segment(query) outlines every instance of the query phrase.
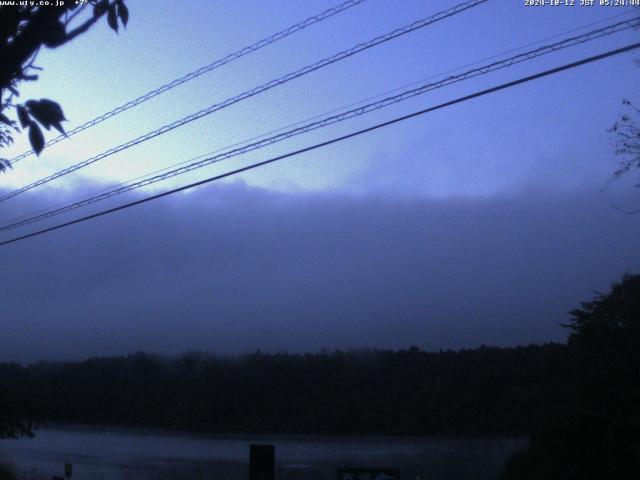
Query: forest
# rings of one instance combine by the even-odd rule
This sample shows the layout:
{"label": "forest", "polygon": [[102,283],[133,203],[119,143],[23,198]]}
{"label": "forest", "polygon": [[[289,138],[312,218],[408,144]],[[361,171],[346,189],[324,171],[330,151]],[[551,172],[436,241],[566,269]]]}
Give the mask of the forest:
{"label": "forest", "polygon": [[170,357],[138,353],[123,357],[93,358],[79,362],[43,362],[26,366],[11,364],[0,364],[0,385],[11,386],[11,396],[21,408],[30,408],[29,416],[39,422],[65,422],[105,425],[123,425],[212,432],[227,432],[437,435],[446,434],[485,435],[526,434],[543,415],[563,409],[570,401],[572,386],[567,378],[571,355],[565,345],[548,344],[511,348],[484,347],[460,351],[426,352],[415,347],[398,351],[379,350],[337,351],[313,354],[260,353],[228,358],[199,353]]}

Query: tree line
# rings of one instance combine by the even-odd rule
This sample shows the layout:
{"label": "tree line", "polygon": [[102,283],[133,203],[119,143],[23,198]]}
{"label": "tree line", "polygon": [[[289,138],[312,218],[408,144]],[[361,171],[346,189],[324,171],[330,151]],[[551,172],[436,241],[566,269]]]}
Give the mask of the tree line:
{"label": "tree line", "polygon": [[16,404],[29,409],[36,421],[120,425],[216,432],[231,432],[349,434],[400,434],[404,435],[441,434],[488,435],[526,434],[542,415],[561,409],[558,392],[572,390],[567,382],[569,351],[565,345],[548,344],[511,348],[483,347],[461,351],[427,352],[415,347],[398,351],[379,350],[339,351],[312,354],[256,353],[233,358],[191,353],[172,358],[141,353],[121,357],[93,358],[79,362],[43,362],[26,366],[0,363],[0,385],[10,386],[10,393]]}

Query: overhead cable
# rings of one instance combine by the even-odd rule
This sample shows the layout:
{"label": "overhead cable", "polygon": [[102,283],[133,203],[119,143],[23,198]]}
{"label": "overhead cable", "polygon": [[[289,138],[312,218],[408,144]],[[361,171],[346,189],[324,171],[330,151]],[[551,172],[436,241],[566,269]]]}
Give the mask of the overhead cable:
{"label": "overhead cable", "polygon": [[[119,106],[92,119],[46,142],[45,147],[50,146],[100,123],[108,119],[147,101],[176,87],[240,58],[274,43],[306,28],[342,12],[365,1],[366,0],[348,0],[348,1],[319,13],[253,44],[236,51],[184,75]],[[33,154],[34,150],[28,150],[8,161],[13,164]]]}
{"label": "overhead cable", "polygon": [[0,203],[39,186],[92,164],[107,157],[211,114],[246,99],[305,75],[391,40],[415,31],[486,2],[487,0],[469,0],[451,8],[407,25],[341,52],[266,83],[223,101],[215,104],[115,147],[109,149],[99,154],[13,191],[0,197]]}
{"label": "overhead cable", "polygon": [[547,70],[477,92],[431,107],[427,108],[338,137],[237,169],[151,196],[108,209],[31,233],[0,242],[0,246],[4,246],[66,227],[90,220],[180,192],[270,164],[352,138],[441,109],[502,90],[594,62],[640,48],[640,43],[635,43],[630,45]]}
{"label": "overhead cable", "polygon": [[296,136],[372,112],[446,86],[495,71],[563,49],[622,31],[640,26],[640,16],[636,18],[614,24],[532,50],[455,75],[447,77],[437,82],[427,83],[420,86],[380,100],[288,130],[266,138],[219,153],[174,169],[111,189],[85,199],[68,204],[58,208],[49,209],[43,213],[15,221],[0,227],[0,231],[11,230],[83,207],[129,191],[147,186],[158,182],[268,146]]}

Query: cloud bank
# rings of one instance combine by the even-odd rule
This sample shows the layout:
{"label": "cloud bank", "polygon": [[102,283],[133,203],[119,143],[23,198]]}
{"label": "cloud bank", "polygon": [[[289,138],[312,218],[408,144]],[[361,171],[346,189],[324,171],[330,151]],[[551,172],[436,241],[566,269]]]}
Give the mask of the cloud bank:
{"label": "cloud bank", "polygon": [[[563,340],[567,332],[558,325],[568,319],[568,311],[620,277],[623,272],[640,268],[637,243],[640,233],[639,217],[620,214],[594,192],[523,192],[486,197],[433,199],[376,193],[364,195],[341,193],[277,193],[237,183],[210,186],[187,194],[175,196],[2,248],[0,255],[3,287],[0,291],[0,360],[30,361],[128,353],[137,350],[172,353],[195,349],[227,353],[261,350],[314,351],[322,349],[361,347],[397,348],[415,345],[429,349],[474,347],[481,344],[510,345]],[[46,200],[43,193],[23,197],[20,211],[36,208]]]}

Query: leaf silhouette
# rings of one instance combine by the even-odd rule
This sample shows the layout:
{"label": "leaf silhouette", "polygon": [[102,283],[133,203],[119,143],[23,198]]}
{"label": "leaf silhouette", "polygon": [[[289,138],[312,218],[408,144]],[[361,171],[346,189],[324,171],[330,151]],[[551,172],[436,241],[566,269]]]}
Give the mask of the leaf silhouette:
{"label": "leaf silhouette", "polygon": [[38,125],[32,122],[29,129],[29,140],[34,151],[38,156],[44,148],[44,137],[40,128]]}
{"label": "leaf silhouette", "polygon": [[119,16],[124,26],[126,27],[129,17],[129,13],[128,9],[123,0],[117,0],[116,3],[118,16]]}
{"label": "leaf silhouette", "polygon": [[102,15],[107,9],[108,4],[108,0],[100,0],[94,5],[93,14],[94,17],[98,17]]}
{"label": "leaf silhouette", "polygon": [[14,122],[13,122],[7,117],[4,114],[0,113],[0,122],[1,122],[9,126],[13,126]]}
{"label": "leaf silhouette", "polygon": [[109,25],[113,30],[117,32],[118,30],[117,16],[115,3],[109,6],[107,14],[107,20]]}
{"label": "leaf silhouette", "polygon": [[48,99],[40,99],[39,101],[31,100],[25,103],[32,116],[48,130],[52,126],[61,133],[65,133],[61,123],[62,121],[66,120],[62,109],[58,103]]}
{"label": "leaf silhouette", "polygon": [[16,108],[17,114],[20,124],[22,128],[25,128],[31,124],[32,122],[27,111],[26,110],[23,105],[18,105]]}
{"label": "leaf silhouette", "polygon": [[42,25],[43,32],[45,40],[43,41],[44,45],[49,47],[54,48],[64,43],[66,32],[65,24],[60,21],[53,20],[46,23]]}

